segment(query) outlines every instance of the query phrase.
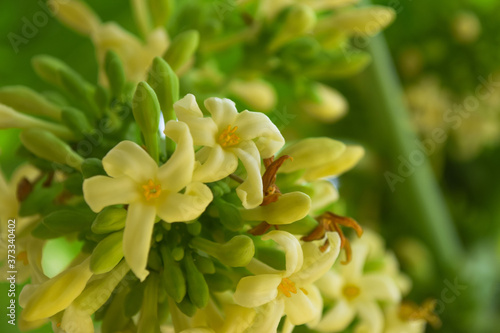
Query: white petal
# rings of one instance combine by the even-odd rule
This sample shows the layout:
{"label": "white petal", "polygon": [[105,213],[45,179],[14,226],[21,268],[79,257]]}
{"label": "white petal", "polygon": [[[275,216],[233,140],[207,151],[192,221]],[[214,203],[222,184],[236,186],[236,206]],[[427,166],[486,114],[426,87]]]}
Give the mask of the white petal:
{"label": "white petal", "polygon": [[157,214],[165,221],[170,223],[175,222],[180,222],[193,220],[203,213],[210,202],[212,201],[213,197],[212,193],[208,187],[202,183],[196,182],[187,186],[184,194],[176,193],[169,194],[164,200],[158,202],[157,209]]}
{"label": "white petal", "polygon": [[232,151],[223,149],[220,145],[216,145],[212,148],[206,147],[199,152],[204,155],[207,154],[206,160],[196,166],[192,180],[204,182],[214,182],[226,177],[235,171],[238,165],[238,160],[236,156]]}
{"label": "white petal", "polygon": [[83,182],[83,191],[85,200],[92,210],[95,212],[101,211],[104,207],[117,204],[128,204],[138,200],[141,194],[139,186],[131,179],[127,177],[112,178],[104,176],[95,176],[87,179]]}
{"label": "white petal", "polygon": [[291,294],[291,297],[283,297],[285,304],[285,313],[290,321],[293,325],[301,325],[311,321],[318,316],[319,313],[321,313],[322,308],[317,308],[316,305],[302,290],[298,289],[296,294]]}
{"label": "white petal", "polygon": [[350,304],[343,300],[339,300],[332,309],[331,309],[324,315],[319,324],[312,328],[316,330],[323,332],[338,332],[344,330],[352,321],[356,313]]}
{"label": "white petal", "polygon": [[357,242],[352,245],[352,259],[347,265],[343,265],[339,266],[339,269],[344,278],[349,279],[357,279],[362,276],[364,266],[368,252],[368,247],[365,243]]}
{"label": "white petal", "polygon": [[286,270],[283,275],[287,277],[300,270],[302,266],[303,262],[303,254],[302,249],[298,240],[291,234],[287,232],[278,230],[274,230],[262,236],[262,240],[266,240],[271,239],[277,243],[284,249],[286,257]]}
{"label": "white petal", "polygon": [[361,289],[361,293],[364,298],[371,300],[398,302],[401,300],[401,294],[394,280],[390,276],[377,273],[370,273],[372,274],[367,274],[360,278],[359,282],[358,282]]}
{"label": "white petal", "polygon": [[179,191],[192,181],[194,166],[194,152],[193,143],[189,129],[185,123],[173,121],[169,121],[165,126],[164,133],[177,144],[175,151],[165,164],[159,168],[157,177],[163,189],[175,193]]}
{"label": "white petal", "polygon": [[179,121],[186,123],[189,127],[195,145],[205,146],[209,146],[211,147],[215,145],[215,139],[219,131],[213,119],[207,117],[205,118],[198,105],[194,96],[189,94],[174,104],[174,108]]}
{"label": "white petal", "polygon": [[281,275],[269,274],[243,277],[239,282],[234,293],[234,300],[236,304],[250,308],[259,306],[267,303],[275,299],[278,295],[278,287],[282,279]]}
{"label": "white petal", "polygon": [[361,323],[359,324],[370,329],[369,332],[372,333],[381,333],[383,328],[383,324],[384,320],[382,311],[379,306],[376,302],[361,302],[357,304],[357,308]]}
{"label": "white petal", "polygon": [[146,269],[151,240],[155,219],[155,207],[151,205],[147,205],[140,203],[134,203],[129,206],[128,210],[123,239],[123,252],[127,263],[136,276],[142,281],[143,281],[149,273]]}
{"label": "white petal", "polygon": [[256,154],[258,157],[258,152],[255,144],[251,143],[246,145],[245,148],[238,148],[234,149],[238,157],[242,162],[247,173],[247,177],[243,183],[237,187],[236,192],[241,201],[243,206],[248,209],[253,208],[261,204],[263,200],[263,187],[260,169],[261,165],[260,158],[256,158]]}
{"label": "white petal", "polygon": [[104,168],[108,175],[115,178],[125,176],[127,176],[140,184],[147,183],[148,180],[155,177],[158,167],[154,161],[145,150],[135,143],[130,141],[122,141],[112,149],[108,153],[103,159],[102,162]]}
{"label": "white petal", "polygon": [[294,274],[291,278],[300,285],[310,285],[322,277],[325,273],[329,271],[340,253],[340,238],[337,232],[328,232],[327,235],[330,245],[327,251],[321,252],[317,244],[311,243],[305,243],[302,247],[304,255],[304,262],[301,270]]}
{"label": "white petal", "polygon": [[213,97],[205,100],[204,104],[205,106],[212,116],[212,120],[213,119],[217,125],[219,132],[223,130],[230,124],[232,125],[235,120],[238,113],[234,102],[228,99],[222,99]]}
{"label": "white petal", "polygon": [[274,155],[277,151],[283,147],[285,141],[279,130],[265,114],[257,112],[243,111],[236,116],[236,120],[231,124],[238,127],[236,134],[243,140],[256,140],[255,142],[263,158],[268,158]]}

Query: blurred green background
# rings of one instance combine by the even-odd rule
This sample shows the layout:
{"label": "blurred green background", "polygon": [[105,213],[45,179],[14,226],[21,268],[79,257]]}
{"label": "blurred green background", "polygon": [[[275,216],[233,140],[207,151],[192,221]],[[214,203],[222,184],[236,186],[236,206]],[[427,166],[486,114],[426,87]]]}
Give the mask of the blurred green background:
{"label": "blurred green background", "polygon": [[[360,41],[358,47],[373,52],[374,65],[351,79],[327,82],[345,95],[351,107],[347,116],[333,124],[320,124],[297,114],[284,131],[300,137],[326,135],[348,142],[361,143],[367,150],[367,155],[359,167],[340,178],[340,193],[347,215],[354,217],[363,225],[381,233],[400,260],[402,267],[415,281],[410,299],[420,302],[427,298],[442,299],[445,290],[456,281],[466,289],[457,292],[453,301],[445,303],[440,315],[443,321],[441,332],[493,332],[500,327],[500,176],[496,175],[500,168],[500,88],[496,87],[491,97],[481,102],[456,130],[442,120],[448,110],[455,112],[471,96],[475,95],[482,78],[497,75],[500,82],[500,2],[492,0],[443,0],[439,1],[381,0],[376,3],[393,7],[397,13],[397,19],[385,32],[390,58],[383,54],[384,42],[379,38],[371,42]],[[92,44],[89,40],[64,27],[53,18],[36,30],[26,44],[20,44],[16,53],[9,40],[9,33],[21,35],[26,20],[32,21],[33,16],[42,9],[40,3],[28,0],[0,2],[0,30],[3,37],[0,42],[0,86],[23,84],[41,92],[49,88],[35,75],[29,61],[36,54],[48,54],[62,59],[89,81],[95,82],[97,78],[97,65]],[[391,128],[391,119],[385,109],[392,104],[397,110],[398,100],[403,101],[401,112],[408,112],[412,127],[422,140],[428,139],[433,129],[440,128],[446,131],[448,139],[435,147],[429,156],[433,175],[444,198],[445,209],[450,212],[453,229],[458,237],[450,242],[458,245],[451,261],[444,265],[438,253],[440,246],[436,242],[447,243],[446,235],[433,235],[416,209],[414,187],[418,186],[419,180],[405,182],[403,187],[392,192],[385,176],[387,171],[396,172],[401,154],[397,136]],[[135,33],[129,1],[86,0],[104,21],[113,20]],[[17,130],[0,131],[0,165],[8,175],[21,161],[14,153],[19,144]],[[0,325],[2,332],[16,332],[3,319]],[[3,301],[8,289],[6,284],[1,284],[0,294]],[[380,87],[393,85],[385,97]],[[377,68],[385,71],[381,77],[376,77]],[[35,332],[52,332],[48,326]],[[384,60],[390,60],[388,67]]]}

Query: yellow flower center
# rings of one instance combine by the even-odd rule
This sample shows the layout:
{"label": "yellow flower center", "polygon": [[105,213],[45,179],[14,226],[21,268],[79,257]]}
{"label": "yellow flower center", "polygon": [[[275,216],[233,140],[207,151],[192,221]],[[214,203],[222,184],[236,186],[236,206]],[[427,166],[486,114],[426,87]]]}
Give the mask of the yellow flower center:
{"label": "yellow flower center", "polygon": [[218,140],[219,144],[223,147],[228,147],[233,146],[239,143],[241,139],[240,138],[235,132],[236,131],[238,127],[236,126],[232,128],[229,124],[226,129],[222,131],[218,138]]}
{"label": "yellow flower center", "polygon": [[27,253],[26,251],[22,251],[18,254],[17,259],[18,261],[22,261],[24,265],[28,265],[29,263]]}
{"label": "yellow flower center", "polygon": [[147,200],[153,199],[159,197],[161,193],[161,185],[154,182],[150,179],[147,184],[142,186],[142,187],[144,191],[144,195]]}
{"label": "yellow flower center", "polygon": [[348,300],[352,300],[359,296],[360,292],[360,288],[354,285],[345,285],[343,288],[342,292],[346,299],[347,298]]}
{"label": "yellow flower center", "polygon": [[291,297],[291,293],[297,294],[297,289],[294,282],[287,278],[283,278],[277,289],[281,292],[287,297]]}

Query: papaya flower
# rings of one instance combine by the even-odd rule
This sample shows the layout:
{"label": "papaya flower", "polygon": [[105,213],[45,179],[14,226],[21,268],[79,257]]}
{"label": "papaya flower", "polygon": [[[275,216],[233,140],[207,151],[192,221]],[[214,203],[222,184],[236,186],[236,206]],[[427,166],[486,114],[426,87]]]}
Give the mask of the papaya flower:
{"label": "papaya flower", "polygon": [[360,320],[357,329],[363,330],[370,326],[369,333],[381,333],[384,326],[384,315],[378,302],[381,301],[396,305],[401,300],[401,293],[393,278],[383,272],[363,272],[369,248],[366,243],[356,242],[352,247],[353,259],[346,265],[342,265],[333,270],[328,272],[320,279],[316,283],[323,296],[336,301],[335,305],[323,315],[320,321],[309,325],[314,329],[321,332],[342,332],[358,315]]}
{"label": "papaya flower", "polygon": [[167,223],[190,221],[198,217],[202,213],[213,198],[212,193],[207,186],[198,181],[193,182],[194,155],[193,142],[188,126],[182,122],[169,121],[165,128],[165,134],[177,143],[176,150],[167,162],[159,167],[151,157],[140,146],[130,141],[123,141],[113,148],[103,159],[103,167],[109,176],[95,176],[85,180],[83,184],[84,198],[94,212],[98,212],[107,206],[122,204],[129,204],[124,232],[123,247],[124,257],[134,274],[143,281],[149,273],[146,268],[152,233],[157,215]]}
{"label": "papaya flower", "polygon": [[338,256],[340,249],[340,239],[338,234],[334,232],[326,233],[331,246],[323,253],[314,242],[301,244],[293,235],[284,231],[274,230],[261,237],[265,240],[272,239],[284,249],[286,260],[286,268],[283,272],[275,269],[255,259],[246,268],[256,275],[244,277],[239,281],[234,294],[234,300],[236,304],[250,308],[265,306],[269,320],[267,333],[275,330],[283,314],[287,316],[288,326],[301,325],[309,322],[321,314],[323,306],[317,302],[319,293],[313,283],[324,275],[331,267]]}
{"label": "papaya flower", "polygon": [[242,162],[247,174],[246,178],[236,189],[237,194],[245,208],[253,208],[261,204],[263,200],[263,188],[261,176],[261,158],[270,158],[283,146],[285,141],[279,130],[266,115],[256,112],[244,111],[239,113],[235,107],[235,103],[228,99],[212,98],[205,100],[205,106],[212,117],[204,117],[193,95],[189,94],[174,104],[174,110],[179,121],[187,124],[193,137],[194,146],[203,146],[196,154],[196,164],[193,177],[194,181],[209,182],[217,181],[228,176],[238,168],[238,159]]}

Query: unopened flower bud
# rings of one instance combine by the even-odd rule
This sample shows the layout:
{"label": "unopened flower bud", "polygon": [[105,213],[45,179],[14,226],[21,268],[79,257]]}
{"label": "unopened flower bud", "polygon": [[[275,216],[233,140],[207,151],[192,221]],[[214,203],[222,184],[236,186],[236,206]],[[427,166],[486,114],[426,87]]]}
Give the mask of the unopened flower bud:
{"label": "unopened flower bud", "polygon": [[319,99],[318,101],[306,100],[300,103],[301,108],[314,117],[325,122],[333,122],[344,116],[348,108],[348,104],[345,98],[336,90],[322,84],[316,84],[316,91]]}
{"label": "unopened flower bud", "polygon": [[255,248],[252,240],[249,236],[239,235],[234,237],[229,241],[223,244],[216,243],[200,237],[195,237],[191,242],[192,246],[201,250],[214,257],[226,265],[233,267],[246,267],[255,254]]}
{"label": "unopened flower bud", "polygon": [[239,80],[235,80],[230,83],[228,88],[230,92],[237,96],[239,98],[252,109],[256,111],[265,112],[271,111],[276,106],[276,93],[273,87],[267,82],[263,80],[253,80],[249,81]]}
{"label": "unopened flower bud", "polygon": [[90,268],[95,274],[99,274],[106,273],[113,269],[121,260],[123,257],[123,231],[119,231],[112,234],[108,236],[104,239],[100,241],[93,251],[90,260]]}
{"label": "unopened flower bud", "polygon": [[195,30],[188,30],[176,36],[173,40],[164,56],[165,60],[176,73],[191,59],[195,52],[198,47],[199,41],[199,32]]}
{"label": "unopened flower bud", "polygon": [[34,115],[48,117],[57,120],[61,120],[61,109],[57,106],[38,93],[29,88],[22,86],[8,86],[0,88],[0,103],[4,104],[20,112]]}
{"label": "unopened flower bud", "polygon": [[91,229],[93,233],[100,234],[104,234],[120,230],[124,228],[126,220],[127,212],[124,208],[114,207],[106,207],[99,213],[92,224]]}

